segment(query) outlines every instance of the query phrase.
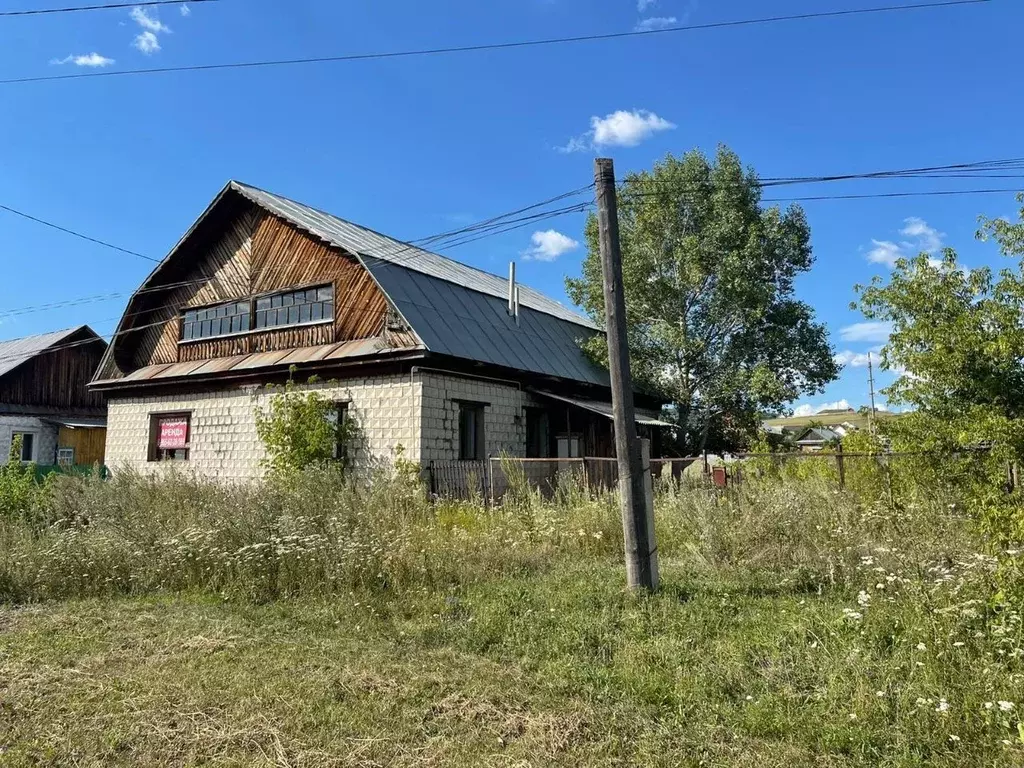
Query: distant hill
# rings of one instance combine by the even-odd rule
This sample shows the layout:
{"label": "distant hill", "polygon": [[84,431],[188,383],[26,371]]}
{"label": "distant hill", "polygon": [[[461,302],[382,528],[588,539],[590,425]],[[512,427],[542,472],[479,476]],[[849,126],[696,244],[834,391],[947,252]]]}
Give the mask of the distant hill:
{"label": "distant hill", "polygon": [[[821,424],[827,426],[849,423],[860,429],[866,429],[868,425],[868,413],[841,411],[830,411],[808,416],[800,416],[788,417],[766,420],[762,422],[764,426],[789,427],[805,427],[814,424]],[[878,411],[875,415],[876,420],[883,420],[895,417],[897,414],[885,411]]]}

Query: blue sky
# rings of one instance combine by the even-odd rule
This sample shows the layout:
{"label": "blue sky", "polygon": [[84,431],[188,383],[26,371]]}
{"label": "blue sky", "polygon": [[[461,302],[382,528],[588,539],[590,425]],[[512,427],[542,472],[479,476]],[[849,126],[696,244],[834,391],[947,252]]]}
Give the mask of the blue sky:
{"label": "blue sky", "polygon": [[[1020,157],[1019,39],[1024,3],[996,0],[985,5],[797,22],[505,51],[306,66],[0,85],[0,203],[157,258],[164,255],[229,178],[241,179],[403,238],[422,237],[536,202],[590,182],[595,138],[623,172],[648,166],[666,153],[728,144],[765,177],[855,172]],[[622,31],[644,24],[689,24],[887,4],[879,0],[774,0],[458,0],[223,0],[133,13],[129,10],[0,19],[0,79],[35,75],[395,50]],[[805,203],[818,262],[798,288],[832,330],[836,351],[851,364],[825,394],[796,405],[868,401],[864,354],[884,339],[848,308],[853,285],[885,272],[893,250],[955,246],[968,266],[1000,262],[994,247],[974,242],[977,215],[1012,215],[1018,208],[1011,194]],[[103,294],[130,294],[153,265],[70,237],[0,211],[0,315],[7,310]],[[523,230],[444,252],[500,274],[516,258],[523,281],[563,299],[563,276],[580,270],[583,215],[572,215]],[[103,334],[113,331],[126,295],[72,307],[0,317],[4,339],[87,322]],[[1014,186],[1019,180],[874,181],[782,188],[772,197]],[[4,8],[39,7],[41,3],[9,0]],[[563,152],[574,138],[581,151]],[[529,250],[550,260],[522,258]]]}

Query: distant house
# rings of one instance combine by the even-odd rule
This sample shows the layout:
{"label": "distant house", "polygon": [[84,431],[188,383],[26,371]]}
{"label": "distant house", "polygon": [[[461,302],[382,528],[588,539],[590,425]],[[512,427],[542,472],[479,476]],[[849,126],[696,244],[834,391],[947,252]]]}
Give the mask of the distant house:
{"label": "distant house", "polygon": [[107,348],[107,343],[87,326],[24,338],[0,342],[0,464],[8,461],[14,441],[20,437],[20,461],[46,465],[90,465],[104,460],[106,412],[102,393],[88,391],[87,385]]}
{"label": "distant house", "polygon": [[[579,343],[603,332],[593,322],[538,292],[507,279],[452,261],[297,202],[233,181],[226,186],[132,298],[91,387],[109,398],[108,464],[152,471],[172,463],[218,479],[243,480],[258,476],[264,449],[257,436],[255,411],[268,403],[267,385],[284,383],[290,377],[336,402],[338,419],[355,419],[360,441],[348,453],[360,464],[401,454],[414,461],[480,461],[492,456],[549,457],[612,456],[614,451],[608,373],[585,356]],[[660,401],[638,393],[638,431],[656,436]],[[305,385],[313,374],[321,381]]]}
{"label": "distant house", "polygon": [[807,429],[796,439],[795,443],[800,450],[808,452],[817,452],[822,450],[827,447],[839,444],[846,431],[841,428],[833,429],[822,427],[812,427]]}

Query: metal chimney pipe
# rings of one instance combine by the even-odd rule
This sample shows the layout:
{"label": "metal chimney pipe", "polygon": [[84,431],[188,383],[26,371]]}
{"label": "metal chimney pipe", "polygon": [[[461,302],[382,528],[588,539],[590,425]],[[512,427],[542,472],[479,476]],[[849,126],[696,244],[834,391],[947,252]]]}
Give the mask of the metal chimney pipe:
{"label": "metal chimney pipe", "polygon": [[516,313],[516,301],[515,297],[516,293],[516,265],[514,261],[510,262],[509,273],[508,306],[508,312],[510,316],[514,316]]}
{"label": "metal chimney pipe", "polygon": [[520,323],[520,289],[518,285],[516,285],[514,291],[514,315],[516,322],[517,328]]}

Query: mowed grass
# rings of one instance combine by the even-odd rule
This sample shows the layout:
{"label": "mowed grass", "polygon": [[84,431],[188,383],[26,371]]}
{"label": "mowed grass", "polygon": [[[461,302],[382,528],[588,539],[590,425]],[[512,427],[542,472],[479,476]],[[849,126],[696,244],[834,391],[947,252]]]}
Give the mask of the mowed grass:
{"label": "mowed grass", "polygon": [[[4,562],[0,576],[20,598],[0,608],[0,765],[549,766],[1014,766],[1024,764],[1024,669],[1020,609],[996,599],[995,568],[1005,568],[974,534],[969,519],[940,503],[887,511],[816,485],[756,487],[725,495],[694,489],[664,495],[658,506],[664,587],[657,596],[628,595],[614,537],[614,506],[602,502],[521,500],[506,510],[402,508],[407,563],[381,559],[380,583],[322,577],[322,562],[313,557],[315,580],[278,574],[287,589],[246,589],[251,570],[228,577],[209,564],[210,582],[171,587],[145,571],[152,558],[131,560],[141,543],[136,524],[118,527],[128,546],[96,517],[74,536],[85,566],[96,569],[100,550],[113,571],[132,570],[103,585],[94,571],[78,585],[91,598],[33,599],[56,592],[55,573],[34,565],[36,553],[60,548],[52,541],[25,543]],[[163,540],[149,528],[152,547]]]}

